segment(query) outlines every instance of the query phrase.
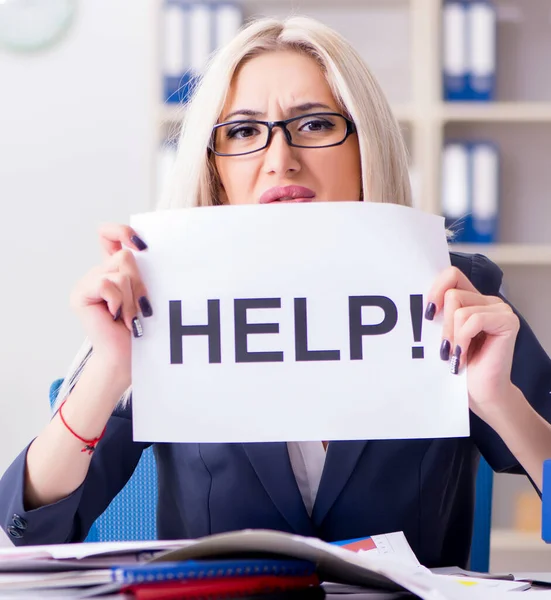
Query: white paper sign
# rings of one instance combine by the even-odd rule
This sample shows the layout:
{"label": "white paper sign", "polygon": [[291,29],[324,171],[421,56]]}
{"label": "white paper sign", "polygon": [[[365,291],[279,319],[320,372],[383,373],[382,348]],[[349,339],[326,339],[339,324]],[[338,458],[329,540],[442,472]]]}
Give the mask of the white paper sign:
{"label": "white paper sign", "polygon": [[448,363],[440,361],[441,317],[429,322],[423,318],[425,298],[437,274],[450,265],[442,218],[398,205],[354,202],[204,207],[135,215],[130,222],[150,248],[135,255],[154,311],[152,318],[141,318],[145,335],[133,341],[133,416],[135,440],[167,442],[233,442],[374,439],[468,436],[468,404],[465,375],[451,375]]}

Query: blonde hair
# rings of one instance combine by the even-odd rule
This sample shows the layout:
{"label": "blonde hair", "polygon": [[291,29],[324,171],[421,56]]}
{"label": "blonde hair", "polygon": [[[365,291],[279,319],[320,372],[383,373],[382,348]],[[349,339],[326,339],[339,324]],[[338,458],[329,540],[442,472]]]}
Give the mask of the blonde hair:
{"label": "blonde hair", "polygon": [[[356,124],[361,159],[362,199],[374,202],[386,202],[411,206],[411,194],[406,147],[397,122],[379,85],[362,59],[350,43],[332,29],[311,18],[294,16],[282,21],[268,18],[255,20],[242,29],[234,39],[214,54],[204,74],[197,82],[191,99],[186,107],[178,143],[178,150],[169,185],[158,205],[158,210],[219,204],[217,172],[207,150],[211,138],[213,126],[217,123],[235,74],[244,63],[265,52],[291,50],[313,57],[326,77],[334,97],[343,110]],[[59,391],[54,410],[71,390],[90,355],[90,345],[87,341],[77,354]],[[131,396],[129,389],[122,398],[123,403]]]}

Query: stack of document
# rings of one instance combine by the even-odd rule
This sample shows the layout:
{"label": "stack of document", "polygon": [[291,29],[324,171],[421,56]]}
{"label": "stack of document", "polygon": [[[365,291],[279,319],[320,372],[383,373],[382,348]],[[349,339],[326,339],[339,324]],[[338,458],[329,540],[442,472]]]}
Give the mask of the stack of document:
{"label": "stack of document", "polygon": [[300,591],[300,597],[322,598],[324,593],[319,582],[335,582],[342,587],[327,584],[327,592],[332,594],[344,591],[343,584],[357,588],[398,593],[408,591],[425,600],[457,600],[491,598],[508,591],[519,591],[530,586],[526,583],[435,574],[420,565],[401,532],[359,540],[353,540],[332,544],[317,539],[268,530],[244,530],[209,536],[195,540],[77,544],[0,549],[0,597],[58,597],[87,598],[123,592],[136,599],[163,598],[258,596]]}

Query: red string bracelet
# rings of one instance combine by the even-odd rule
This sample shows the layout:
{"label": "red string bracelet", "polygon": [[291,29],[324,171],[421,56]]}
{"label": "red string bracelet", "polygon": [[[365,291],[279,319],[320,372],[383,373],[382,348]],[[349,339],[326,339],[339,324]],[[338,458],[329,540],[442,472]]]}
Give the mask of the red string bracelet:
{"label": "red string bracelet", "polygon": [[76,433],[67,423],[62,413],[63,402],[60,406],[59,411],[59,415],[61,420],[64,425],[70,432],[74,436],[84,443],[86,445],[82,448],[81,452],[86,452],[87,450],[90,455],[94,451],[98,443],[103,437],[106,430],[106,426],[103,431],[99,437],[88,440],[83,438]]}

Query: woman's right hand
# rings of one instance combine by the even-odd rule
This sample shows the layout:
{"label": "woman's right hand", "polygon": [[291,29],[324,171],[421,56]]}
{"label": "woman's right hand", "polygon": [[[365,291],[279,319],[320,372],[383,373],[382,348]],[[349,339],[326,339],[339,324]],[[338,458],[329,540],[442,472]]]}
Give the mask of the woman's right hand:
{"label": "woman's right hand", "polygon": [[141,326],[138,314],[140,313],[145,317],[151,316],[152,310],[147,295],[147,291],[141,279],[134,256],[129,247],[141,251],[148,247],[130,226],[109,223],[102,226],[98,232],[104,256],[103,264],[92,269],[76,285],[71,295],[71,305],[79,317],[93,347],[96,359],[100,358],[107,364],[130,381],[131,367],[131,335],[139,337]]}

